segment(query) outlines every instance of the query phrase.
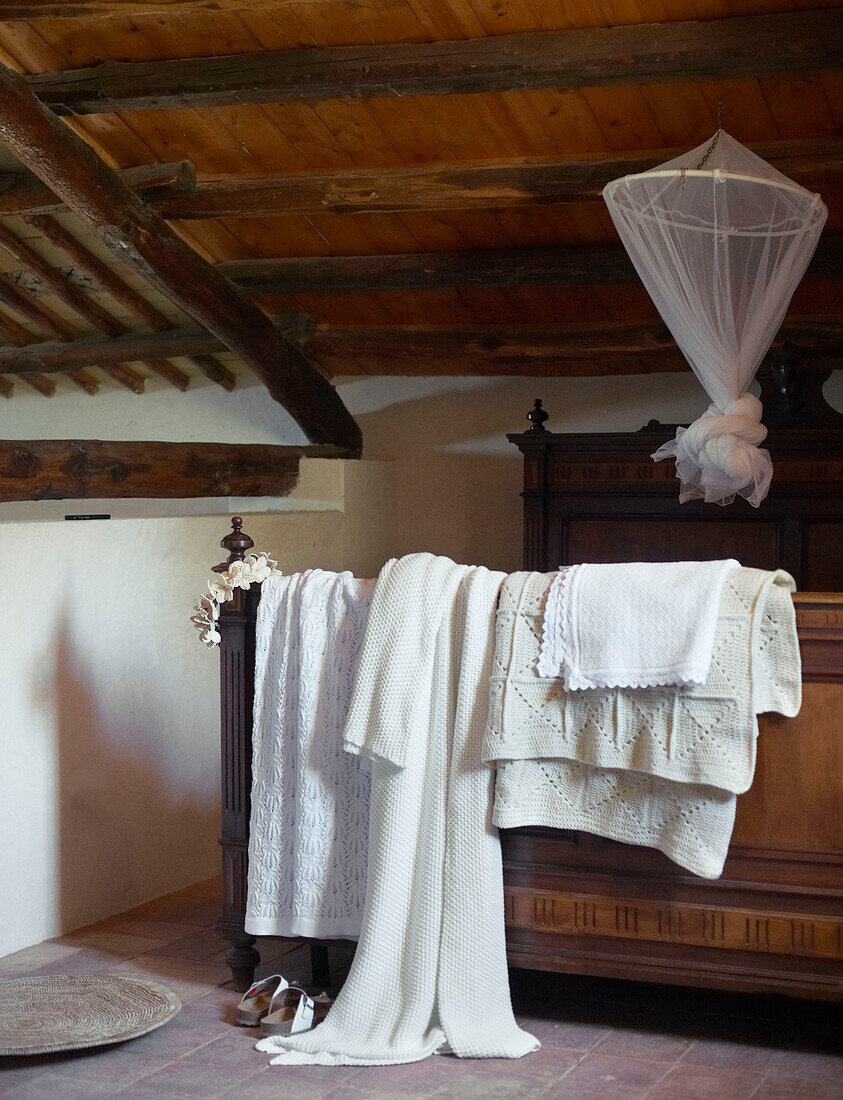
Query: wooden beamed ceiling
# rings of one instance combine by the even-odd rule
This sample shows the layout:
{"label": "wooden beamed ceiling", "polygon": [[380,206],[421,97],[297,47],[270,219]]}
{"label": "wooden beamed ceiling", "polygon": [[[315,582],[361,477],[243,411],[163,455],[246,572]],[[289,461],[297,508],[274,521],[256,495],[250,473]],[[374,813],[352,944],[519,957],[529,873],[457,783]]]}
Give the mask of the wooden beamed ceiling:
{"label": "wooden beamed ceiling", "polygon": [[[599,193],[610,178],[651,167],[710,137],[722,101],[727,129],[788,175],[822,194],[831,210],[827,231],[780,336],[832,362],[840,358],[843,317],[843,9],[840,4],[742,0],[585,0],[436,0],[393,0],[377,5],[331,0],[319,4],[88,2],[1,4],[0,57],[27,75],[30,88],[116,167],[125,186],[238,288],[239,299],[286,318],[271,328],[328,375],[371,373],[611,374],[685,368],[618,242]],[[18,222],[0,223],[0,244],[50,288],[36,256],[57,249],[96,286],[88,295],[53,281],[54,297],[34,296],[13,272],[0,275],[0,373],[17,373],[45,393],[56,388],[49,375],[60,372],[90,392],[97,382],[85,368],[97,365],[130,388],[150,370],[183,389],[188,377],[169,357],[192,356],[194,365],[223,385],[235,381],[218,357],[231,342],[163,313],[69,229],[61,189],[18,172],[0,178],[0,218],[24,217],[27,230],[41,236],[15,245]],[[97,311],[113,300],[133,318],[110,332]],[[51,307],[57,299],[84,320],[84,333]]]}

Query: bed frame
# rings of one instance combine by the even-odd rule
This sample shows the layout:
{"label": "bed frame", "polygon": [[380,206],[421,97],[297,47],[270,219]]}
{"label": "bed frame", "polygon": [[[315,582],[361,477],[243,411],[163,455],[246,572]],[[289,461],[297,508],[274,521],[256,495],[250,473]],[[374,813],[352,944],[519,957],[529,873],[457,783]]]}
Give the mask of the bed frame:
{"label": "bed frame", "polygon": [[[579,833],[537,828],[504,831],[503,840],[508,957],[512,966],[831,1000],[843,1000],[843,591],[838,577],[843,566],[843,434],[833,426],[780,440],[773,494],[757,513],[745,507],[679,506],[669,464],[656,469],[648,456],[669,429],[605,436],[552,435],[534,414],[532,430],[510,438],[523,451],[525,463],[525,568],[547,570],[571,560],[663,560],[679,557],[737,557],[747,565],[787,567],[801,580],[835,589],[825,593],[799,593],[794,597],[803,662],[804,702],[798,719],[762,716],[756,781],[740,799],[733,841],[721,879],[698,880],[656,852]],[[251,743],[256,614],[261,586],[254,585],[223,606],[221,613],[222,832],[223,908],[216,930],[231,944],[227,957],[237,990],[247,989],[259,960],[254,938],[244,931],[251,778]],[[222,544],[229,557],[217,570],[243,557],[253,544],[236,516]],[[326,944],[311,944],[314,984],[330,985]]]}

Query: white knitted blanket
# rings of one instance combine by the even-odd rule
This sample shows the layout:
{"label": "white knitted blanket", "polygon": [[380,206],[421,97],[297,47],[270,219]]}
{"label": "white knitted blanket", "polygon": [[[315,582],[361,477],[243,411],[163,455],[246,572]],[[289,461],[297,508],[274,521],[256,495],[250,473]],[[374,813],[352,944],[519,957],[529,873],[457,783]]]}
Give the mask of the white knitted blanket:
{"label": "white knitted blanket", "polygon": [[343,750],[343,736],[357,664],[361,653],[374,581],[357,580],[350,574],[312,570],[292,575],[273,575],[264,581],[257,615],[251,810],[246,931],[258,936],[358,937],[365,898],[370,778],[368,765]]}
{"label": "white knitted blanket", "polygon": [[464,1057],[519,1057],[539,1047],[538,1041],[517,1027],[511,1008],[506,965],[501,854],[497,831],[491,824],[493,771],[481,762],[480,749],[488,714],[488,684],[494,646],[494,614],[503,575],[418,553],[386,565],[377,582],[345,736],[347,748],[373,760],[368,891],[360,941],[349,976],[324,1023],[306,1035],[262,1040],[257,1049],[279,1053],[272,1063],[325,1064],[393,1064],[417,1061],[440,1049]]}
{"label": "white knitted blanket", "polygon": [[538,825],[587,831],[624,842],[658,848],[685,868],[708,878],[721,873],[734,821],[736,794],[750,787],[755,765],[758,712],[774,710],[792,717],[801,703],[801,670],[792,599],[793,580],[787,574],[737,568],[728,574],[722,592],[709,675],[702,685],[682,688],[622,689],[565,692],[559,680],[540,677],[537,669],[544,605],[553,574],[515,573],[504,583],[497,618],[496,652],[491,687],[489,726],[483,749],[483,759],[498,761],[494,823],[500,827]]}
{"label": "white knitted blanket", "polygon": [[704,682],[708,675],[721,592],[727,573],[740,564],[731,559],[718,561],[594,564],[578,564],[560,571],[551,584],[546,600],[538,670],[543,677],[561,676],[567,691],[608,687],[643,688]]}

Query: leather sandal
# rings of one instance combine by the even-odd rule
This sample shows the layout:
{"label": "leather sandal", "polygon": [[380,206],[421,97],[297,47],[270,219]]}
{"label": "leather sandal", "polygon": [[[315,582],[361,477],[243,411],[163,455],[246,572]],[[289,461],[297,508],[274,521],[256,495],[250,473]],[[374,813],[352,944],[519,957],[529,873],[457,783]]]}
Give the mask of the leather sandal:
{"label": "leather sandal", "polygon": [[279,988],[273,996],[268,1014],[261,1020],[261,1034],[266,1037],[271,1036],[289,1036],[309,1030],[324,1020],[333,1002],[324,992],[313,999],[302,988],[290,985],[285,989]]}
{"label": "leather sandal", "polygon": [[276,994],[289,988],[289,982],[281,975],[276,973],[252,985],[244,994],[239,1003],[236,1012],[236,1024],[240,1026],[249,1027],[257,1026],[269,1012],[273,1000]]}

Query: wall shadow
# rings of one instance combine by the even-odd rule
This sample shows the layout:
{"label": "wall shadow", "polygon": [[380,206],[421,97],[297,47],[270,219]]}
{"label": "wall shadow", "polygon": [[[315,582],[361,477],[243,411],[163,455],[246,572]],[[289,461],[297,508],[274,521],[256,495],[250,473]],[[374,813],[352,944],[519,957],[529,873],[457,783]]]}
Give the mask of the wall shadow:
{"label": "wall shadow", "polygon": [[[155,741],[148,733],[162,722],[152,706],[138,708],[137,677],[144,677],[141,639],[136,660],[127,663],[124,675],[134,681],[131,697],[123,701],[110,683],[107,704],[97,685],[97,674],[75,639],[66,607],[59,617],[52,648],[51,668],[41,698],[53,711],[56,749],[56,799],[58,914],[61,929],[69,930],[124,910],[203,877],[216,846],[219,806],[216,796],[203,800],[179,794],[166,774],[164,760],[155,760]],[[141,698],[155,700],[156,684],[148,681]],[[157,730],[158,739],[166,732],[178,737],[178,717],[175,713],[172,731]]]}

